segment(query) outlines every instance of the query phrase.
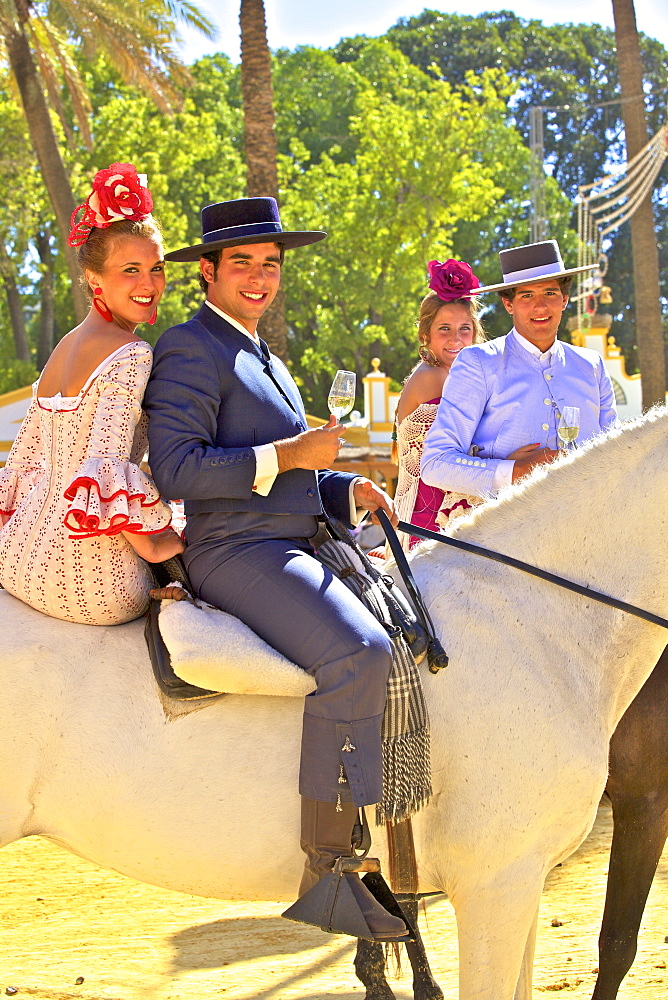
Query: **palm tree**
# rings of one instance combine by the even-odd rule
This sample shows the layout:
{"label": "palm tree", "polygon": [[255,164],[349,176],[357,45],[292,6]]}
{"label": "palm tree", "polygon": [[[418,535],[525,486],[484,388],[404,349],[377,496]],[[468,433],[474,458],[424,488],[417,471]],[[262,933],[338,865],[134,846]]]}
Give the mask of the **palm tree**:
{"label": "palm tree", "polygon": [[[651,190],[631,218],[631,232],[636,312],[636,325],[639,366],[642,374],[642,401],[644,410],[656,403],[665,401],[666,383],[665,359],[659,296],[660,292],[658,252]],[[612,0],[615,27],[618,65],[622,96],[622,113],[625,129],[627,161],[632,159],[646,144],[649,139],[645,111],[641,58],[633,0]]]}
{"label": "palm tree", "polygon": [[0,239],[0,280],[4,286],[8,309],[14,340],[14,352],[17,359],[23,361],[30,361],[30,353],[20,295],[14,263],[8,255],[4,242]]}
{"label": "palm tree", "polygon": [[159,107],[167,109],[177,97],[176,88],[188,82],[188,73],[171,50],[171,37],[177,19],[196,27],[212,38],[215,29],[190,0],[102,0],[51,0],[45,5],[29,0],[0,0],[0,58],[5,55],[18,88],[31,142],[54,213],[70,276],[76,316],[79,321],[87,312],[87,301],[78,280],[75,251],[67,245],[70,217],[76,205],[69,178],[62,158],[51,115],[52,106],[65,119],[58,98],[61,78],[66,82],[83,139],[90,142],[86,93],[68,48],[74,42],[89,57],[103,51],[125,81],[140,85],[152,95]]}
{"label": "palm tree", "polygon": [[[267,41],[265,13],[263,0],[241,0],[240,13],[241,43],[241,71],[245,154],[247,173],[247,196],[272,196],[278,201],[277,152],[271,65],[271,56]],[[286,361],[288,355],[284,292],[280,289],[273,304],[262,317],[260,331],[274,353]]]}

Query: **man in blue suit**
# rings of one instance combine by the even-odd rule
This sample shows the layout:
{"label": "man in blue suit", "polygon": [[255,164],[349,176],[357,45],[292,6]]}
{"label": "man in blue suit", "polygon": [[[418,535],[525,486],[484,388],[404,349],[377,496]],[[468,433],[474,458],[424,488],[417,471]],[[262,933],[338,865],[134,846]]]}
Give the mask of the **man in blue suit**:
{"label": "man in blue suit", "polygon": [[[515,325],[508,335],[462,350],[452,366],[433,425],[426,436],[420,471],[424,482],[441,489],[481,496],[491,495],[530,472],[537,465],[552,461],[558,454],[557,428],[563,406],[577,406],[580,411],[579,442],[618,425],[612,384],[599,353],[559,341],[556,336],[574,274],[592,267],[565,269],[557,243],[553,240],[500,252],[503,283],[471,290],[476,294],[497,290]],[[514,452],[515,460],[505,458]]]}
{"label": "man in blue suit", "polygon": [[[391,499],[370,480],[327,470],[338,454],[342,429],[333,416],[323,428],[308,429],[300,394],[286,367],[257,335],[257,323],[278,292],[284,249],[323,240],[325,232],[283,232],[275,200],[252,198],[211,205],[202,210],[203,243],[165,255],[172,261],[198,261],[206,301],[190,321],[167,330],[159,339],[144,404],[149,414],[150,464],[156,482],[165,498],[184,498],[187,521],[184,560],[192,583],[200,598],[240,618],[262,638],[317,679],[317,690],[305,699],[299,786],[302,797],[302,846],[307,858],[300,894],[315,885],[340,855],[349,855],[358,807],[379,802],[382,790],[381,728],[392,649],[385,631],[355,596],[314,557],[309,541],[318,531],[318,516],[323,510],[350,526],[357,517],[357,509],[394,511]],[[392,941],[405,935],[405,925],[380,906],[357,877],[350,883],[375,938]]]}

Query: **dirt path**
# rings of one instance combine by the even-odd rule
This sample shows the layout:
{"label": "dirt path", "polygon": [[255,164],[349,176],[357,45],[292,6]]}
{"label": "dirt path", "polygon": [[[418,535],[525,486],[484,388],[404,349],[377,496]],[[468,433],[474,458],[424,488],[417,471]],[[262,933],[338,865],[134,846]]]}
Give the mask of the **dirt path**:
{"label": "dirt path", "polygon": [[[46,1000],[221,1000],[326,1000],[360,1000],[365,995],[352,970],[353,943],[280,919],[281,904],[220,903],[155,889],[103,871],[39,839],[32,838],[6,848],[0,855],[4,899],[0,915],[0,995],[10,986],[17,988],[18,996]],[[602,807],[593,833],[580,851],[551,876],[542,902],[536,965],[536,995],[555,992],[574,998],[590,998],[595,978],[596,942],[602,909],[611,827],[609,807]],[[638,959],[620,994],[620,1000],[664,1000],[668,993],[668,850],[662,860],[646,911]],[[448,1000],[456,1000],[455,926],[452,909],[445,900],[430,903],[422,925],[434,972]],[[412,995],[408,976],[391,982],[398,1000],[408,1000]],[[555,918],[563,925],[551,927]]]}

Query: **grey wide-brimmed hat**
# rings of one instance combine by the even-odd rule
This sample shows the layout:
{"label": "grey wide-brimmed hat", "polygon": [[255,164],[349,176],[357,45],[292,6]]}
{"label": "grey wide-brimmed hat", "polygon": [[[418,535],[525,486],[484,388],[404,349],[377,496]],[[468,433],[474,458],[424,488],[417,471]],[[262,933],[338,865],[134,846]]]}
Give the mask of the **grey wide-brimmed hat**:
{"label": "grey wide-brimmed hat", "polygon": [[165,254],[165,260],[184,262],[198,260],[202,255],[220,248],[245,244],[272,242],[280,243],[288,249],[317,242],[325,238],[327,233],[319,231],[305,231],[287,232],[283,230],[276,200],[272,196],[240,199],[212,204],[202,209],[202,243]]}
{"label": "grey wide-brimmed hat", "polygon": [[551,277],[563,277],[596,269],[597,263],[568,269],[564,267],[558,244],[556,239],[499,251],[499,257],[504,281],[498,284],[470,289],[470,294],[474,295],[506,289],[530,283],[543,281]]}

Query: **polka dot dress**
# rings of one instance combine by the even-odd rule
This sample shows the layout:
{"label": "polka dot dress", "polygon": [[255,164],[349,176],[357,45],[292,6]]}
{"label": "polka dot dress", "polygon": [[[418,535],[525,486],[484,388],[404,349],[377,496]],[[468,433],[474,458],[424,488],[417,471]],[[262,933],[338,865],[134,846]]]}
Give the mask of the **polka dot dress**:
{"label": "polka dot dress", "polygon": [[37,397],[37,382],[33,388],[33,399],[0,477],[0,584],[10,593],[47,615],[74,622],[92,624],[122,623],[140,616],[146,609],[153,580],[148,566],[120,532],[155,533],[170,525],[171,509],[162,501],[152,481],[138,468],[147,447],[146,417],[140,406],[153,359],[148,344],[133,341],[114,352],[94,371],[76,397]]}

